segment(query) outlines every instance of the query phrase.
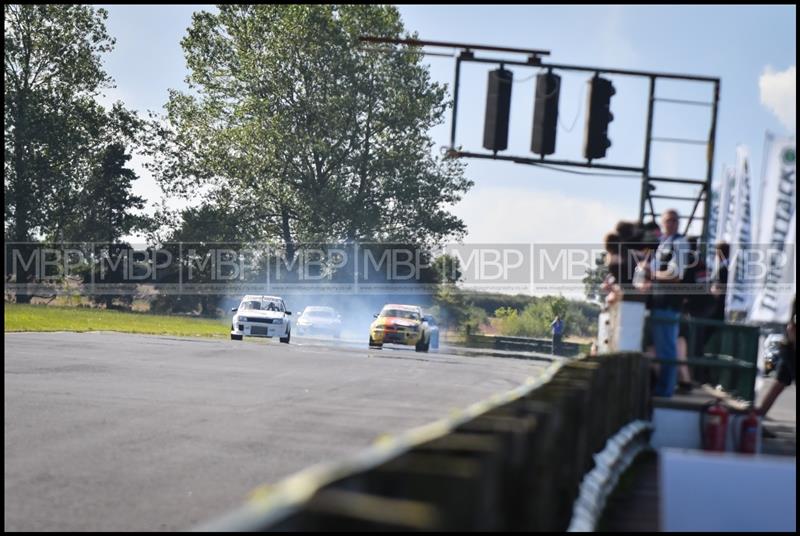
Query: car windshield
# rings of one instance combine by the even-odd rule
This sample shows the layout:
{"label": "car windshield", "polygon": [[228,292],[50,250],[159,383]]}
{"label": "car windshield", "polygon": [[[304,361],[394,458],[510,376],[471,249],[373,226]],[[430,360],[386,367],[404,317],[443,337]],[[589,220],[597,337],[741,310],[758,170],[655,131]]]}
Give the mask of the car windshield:
{"label": "car windshield", "polygon": [[270,301],[266,302],[263,302],[256,300],[243,301],[238,310],[258,310],[277,311],[281,312],[284,310],[282,304],[278,302],[274,302]]}
{"label": "car windshield", "polygon": [[316,309],[306,310],[303,316],[318,318],[332,318],[335,316],[332,310],[328,310]]}
{"label": "car windshield", "polygon": [[381,312],[380,317],[392,317],[408,319],[415,320],[420,320],[420,315],[416,312],[407,310],[391,309],[386,309]]}

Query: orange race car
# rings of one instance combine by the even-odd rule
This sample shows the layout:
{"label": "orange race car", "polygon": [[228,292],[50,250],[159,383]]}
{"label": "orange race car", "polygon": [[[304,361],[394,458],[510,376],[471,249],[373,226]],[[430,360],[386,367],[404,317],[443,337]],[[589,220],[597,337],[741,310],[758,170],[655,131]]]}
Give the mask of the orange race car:
{"label": "orange race car", "polygon": [[376,319],[370,325],[369,346],[380,348],[386,343],[406,345],[414,345],[417,352],[429,352],[431,334],[430,327],[424,319],[420,307],[409,305],[386,304],[380,313],[375,315]]}

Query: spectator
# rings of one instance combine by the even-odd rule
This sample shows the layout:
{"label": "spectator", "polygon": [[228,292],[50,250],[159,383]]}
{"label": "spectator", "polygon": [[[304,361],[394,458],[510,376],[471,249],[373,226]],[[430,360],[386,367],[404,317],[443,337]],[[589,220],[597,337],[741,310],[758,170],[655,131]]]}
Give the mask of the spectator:
{"label": "spectator", "polygon": [[632,285],[635,266],[643,256],[642,251],[649,246],[648,241],[652,241],[652,234],[648,234],[648,226],[639,227],[635,222],[620,221],[616,226],[615,231],[607,234],[604,240],[604,244],[606,253],[605,260],[609,273],[603,282],[602,288],[604,292],[608,293],[606,303],[610,304],[620,299],[624,293],[635,292]]}
{"label": "spectator", "polygon": [[786,327],[786,341],[781,345],[780,358],[780,362],[778,366],[777,381],[774,381],[761,403],[756,409],[757,413],[762,416],[766,415],[776,400],[783,390],[796,380],[796,297],[792,306],[792,313],[789,321]]}
{"label": "spectator", "polygon": [[[710,318],[714,305],[714,301],[707,288],[708,278],[706,263],[699,247],[699,238],[695,237],[688,240],[690,246],[689,259],[684,272],[683,283],[686,289],[683,293],[682,310],[683,320],[680,324],[677,348],[679,362],[686,363],[689,354],[702,356],[707,338],[704,326],[695,324],[692,331],[689,322],[693,318]],[[679,379],[678,390],[685,393],[690,392],[693,386],[692,377],[692,371],[686,365],[681,365],[678,370]],[[689,347],[690,341],[694,345]]]}
{"label": "spectator", "polygon": [[[652,257],[653,253],[658,247],[660,243],[662,235],[661,231],[657,223],[651,221],[642,225],[633,242],[627,249],[627,262],[632,276],[636,276],[637,270],[632,269],[643,261],[649,262]],[[648,301],[648,310],[652,304]]]}
{"label": "spectator", "polygon": [[601,285],[601,289],[606,294],[605,303],[608,306],[631,295],[640,295],[633,300],[642,300],[645,296],[633,283],[635,268],[640,261],[649,256],[659,243],[660,231],[658,225],[654,222],[642,225],[633,222],[619,221],[614,230],[604,236],[605,262],[608,272]]}
{"label": "spectator", "polygon": [[561,351],[561,339],[563,331],[563,323],[558,315],[554,319],[550,326],[552,331],[552,355],[560,355]]}
{"label": "spectator", "polygon": [[714,300],[714,306],[712,310],[710,318],[721,321],[725,321],[725,307],[728,277],[728,262],[730,250],[730,246],[725,242],[719,242],[716,246],[715,264],[711,278],[712,285],[710,290]]}
{"label": "spectator", "polygon": [[642,229],[637,222],[619,221],[616,226],[615,232],[618,237],[619,243],[619,254],[621,261],[621,265],[619,282],[625,289],[630,290],[635,264],[630,262],[632,251],[636,250],[637,244],[641,242],[642,236]]}
{"label": "spectator", "polygon": [[[650,290],[652,294],[650,322],[652,338],[657,358],[669,361],[677,361],[677,346],[680,312],[683,298],[676,287],[682,281],[688,256],[689,246],[685,239],[678,233],[679,219],[677,211],[671,209],[664,212],[661,219],[662,237],[652,259],[643,261],[639,267],[644,273],[644,284],[639,286],[644,290]],[[662,363],[654,391],[655,396],[671,397],[677,383],[677,367],[668,363]]]}
{"label": "spectator", "polygon": [[626,263],[620,253],[620,240],[617,234],[612,232],[607,234],[604,238],[605,258],[605,262],[608,272],[603,281],[601,287],[602,291],[606,293],[606,304],[610,304],[620,299],[623,285],[627,276],[623,271]]}
{"label": "spectator", "polygon": [[[660,242],[662,234],[659,225],[654,221],[650,221],[641,226],[639,240],[634,246],[629,255],[629,263],[633,264],[642,261],[648,262],[657,248]],[[652,337],[652,330],[646,330],[643,336],[643,347],[645,355],[655,358],[655,350]],[[646,306],[649,311],[652,307],[652,299],[648,294],[646,302]],[[657,364],[654,364],[653,369],[654,375],[658,368]],[[652,386],[655,387],[655,379]]]}
{"label": "spectator", "polygon": [[617,234],[622,244],[626,246],[636,241],[640,234],[641,230],[637,222],[621,221],[617,223],[615,230],[615,234]]}

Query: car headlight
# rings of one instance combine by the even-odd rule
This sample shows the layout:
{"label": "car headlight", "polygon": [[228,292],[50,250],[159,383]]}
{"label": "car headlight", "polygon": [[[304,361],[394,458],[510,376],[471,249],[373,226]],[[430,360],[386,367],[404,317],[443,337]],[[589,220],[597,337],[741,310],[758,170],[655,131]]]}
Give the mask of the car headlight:
{"label": "car headlight", "polygon": [[248,318],[243,316],[239,316],[241,317],[238,317],[238,321],[245,322],[249,321],[248,320]]}
{"label": "car headlight", "polygon": [[280,318],[273,320],[273,324],[283,324],[284,320]]}

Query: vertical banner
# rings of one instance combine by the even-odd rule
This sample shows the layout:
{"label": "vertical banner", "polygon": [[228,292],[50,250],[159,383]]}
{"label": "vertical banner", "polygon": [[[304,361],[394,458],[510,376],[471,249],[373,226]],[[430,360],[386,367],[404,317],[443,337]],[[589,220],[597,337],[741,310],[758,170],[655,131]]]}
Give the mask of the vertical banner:
{"label": "vertical banner", "polygon": [[750,259],[752,242],[751,225],[750,190],[749,151],[745,146],[738,146],[735,171],[734,199],[732,199],[733,211],[730,218],[731,234],[728,288],[726,298],[726,314],[748,312],[753,299],[752,279],[750,275]]}
{"label": "vertical banner", "polygon": [[718,240],[718,235],[717,235],[721,211],[722,191],[727,180],[727,173],[725,165],[723,164],[721,176],[719,180],[712,183],[710,194],[710,208],[707,235],[705,239],[708,246],[706,263],[707,261],[707,266],[714,266],[715,252],[714,246]]}
{"label": "vertical banner", "polygon": [[757,291],[748,319],[757,322],[786,322],[790,315],[791,305],[796,289],[796,141],[792,139],[773,139],[765,153],[766,165],[764,169],[763,186],[757,240],[760,249],[766,253],[764,263],[765,269],[761,270],[755,282]]}
{"label": "vertical banner", "polygon": [[708,233],[705,241],[712,246],[716,241],[716,232],[718,223],[720,207],[720,197],[722,180],[712,184],[710,194],[710,208],[708,224]]}
{"label": "vertical banner", "polygon": [[720,188],[720,197],[715,235],[717,242],[722,241],[731,242],[731,230],[732,196],[733,183],[735,179],[734,170],[723,165],[723,170]]}

